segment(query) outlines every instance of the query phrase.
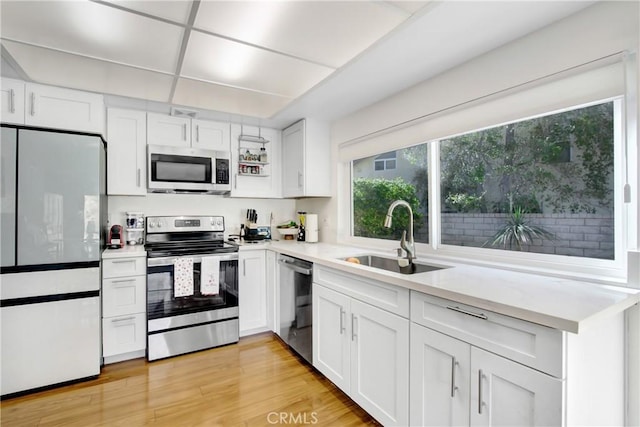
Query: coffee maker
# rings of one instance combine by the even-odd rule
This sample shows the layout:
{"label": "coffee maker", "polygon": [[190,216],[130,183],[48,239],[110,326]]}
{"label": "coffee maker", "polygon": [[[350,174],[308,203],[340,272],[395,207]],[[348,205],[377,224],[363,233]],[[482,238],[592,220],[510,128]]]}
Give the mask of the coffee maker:
{"label": "coffee maker", "polygon": [[145,218],[143,213],[139,212],[126,212],[126,228],[127,236],[126,240],[128,245],[140,245],[144,244],[144,227]]}
{"label": "coffee maker", "polygon": [[123,229],[121,225],[111,225],[108,235],[107,245],[109,249],[119,249],[124,247],[124,240]]}

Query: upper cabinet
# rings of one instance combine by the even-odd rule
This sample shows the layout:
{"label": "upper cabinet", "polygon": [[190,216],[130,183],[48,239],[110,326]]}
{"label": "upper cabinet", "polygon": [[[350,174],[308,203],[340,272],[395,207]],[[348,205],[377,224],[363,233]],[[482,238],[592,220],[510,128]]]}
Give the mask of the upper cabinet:
{"label": "upper cabinet", "polygon": [[230,124],[228,123],[203,120],[197,120],[193,119],[191,122],[191,146],[195,148],[199,148],[220,151],[230,151]]}
{"label": "upper cabinet", "polygon": [[3,78],[1,82],[1,96],[0,119],[2,123],[24,124],[25,116],[25,83],[19,80],[7,79]]}
{"label": "upper cabinet", "polygon": [[188,148],[191,144],[191,119],[187,118],[155,113],[147,113],[147,141],[149,145],[183,146]]}
{"label": "upper cabinet", "polygon": [[230,124],[226,123],[204,120],[199,120],[176,116],[154,113],[147,113],[147,142],[151,145],[179,146],[222,151],[230,151]]}
{"label": "upper cabinet", "polygon": [[112,195],[146,195],[146,115],[144,111],[127,110],[111,108],[107,112],[107,139],[108,143],[107,160],[107,194]]}
{"label": "upper cabinet", "polygon": [[105,111],[104,100],[102,95],[61,88],[29,83],[26,83],[25,90],[26,98],[25,121],[26,125],[103,134],[105,129]]}
{"label": "upper cabinet", "polygon": [[231,128],[231,136],[232,180],[231,197],[279,198],[281,194],[281,169],[286,166],[280,163],[281,134],[280,130],[233,124]]}
{"label": "upper cabinet", "polygon": [[305,197],[329,197],[331,193],[330,131],[327,123],[306,119],[295,123],[282,131],[282,160],[283,164],[282,183],[282,196],[286,198]]}
{"label": "upper cabinet", "polygon": [[62,88],[42,85],[2,78],[2,94],[1,121],[7,123],[24,124],[37,127],[60,129],[91,133],[103,134],[105,130],[105,110],[103,95]]}

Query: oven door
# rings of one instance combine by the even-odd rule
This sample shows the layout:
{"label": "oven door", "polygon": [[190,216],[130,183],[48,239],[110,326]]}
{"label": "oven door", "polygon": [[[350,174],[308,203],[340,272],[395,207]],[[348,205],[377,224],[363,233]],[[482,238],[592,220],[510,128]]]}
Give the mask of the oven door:
{"label": "oven door", "polygon": [[[208,254],[179,257],[147,258],[147,314],[148,320],[157,319],[194,313],[238,307],[238,252],[220,255],[212,255]],[[186,292],[176,287],[181,285],[176,283],[176,264],[188,257],[193,261],[193,293],[189,295],[190,291]],[[212,295],[211,291],[203,292],[201,278],[203,259],[209,264],[219,265],[219,286],[216,293]],[[185,296],[176,296],[176,290],[179,294]]]}

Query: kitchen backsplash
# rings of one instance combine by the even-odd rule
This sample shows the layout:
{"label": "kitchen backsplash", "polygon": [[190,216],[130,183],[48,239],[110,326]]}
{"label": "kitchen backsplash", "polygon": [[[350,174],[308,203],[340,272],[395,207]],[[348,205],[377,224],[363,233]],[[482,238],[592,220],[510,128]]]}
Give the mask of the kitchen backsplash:
{"label": "kitchen backsplash", "polygon": [[116,224],[125,225],[125,212],[142,212],[146,216],[169,215],[221,215],[225,217],[225,234],[235,234],[239,232],[240,224],[244,222],[247,209],[256,209],[258,216],[258,225],[270,225],[270,215],[273,214],[273,226],[288,220],[297,220],[296,211],[296,201],[288,199],[256,199],[228,198],[210,195],[162,194],[149,194],[143,197],[135,196],[108,196],[108,210],[110,224]]}

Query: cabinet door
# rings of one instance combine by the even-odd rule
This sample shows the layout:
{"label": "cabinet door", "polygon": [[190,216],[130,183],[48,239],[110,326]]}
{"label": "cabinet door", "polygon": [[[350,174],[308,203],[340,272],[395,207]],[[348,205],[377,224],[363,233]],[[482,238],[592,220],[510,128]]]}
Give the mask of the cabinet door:
{"label": "cabinet door", "polygon": [[117,109],[109,109],[107,113],[107,133],[108,149],[107,154],[108,158],[107,167],[107,191],[109,195],[146,195],[146,113],[142,111],[137,111]]}
{"label": "cabinet door", "polygon": [[147,336],[146,329],[146,313],[134,314],[108,318],[103,318],[103,357],[109,357],[146,349]]}
{"label": "cabinet door", "polygon": [[179,146],[189,147],[191,142],[191,126],[190,119],[186,118],[153,113],[147,113],[147,144],[152,145]]}
{"label": "cabinet door", "polygon": [[304,195],[305,165],[304,149],[305,139],[305,125],[304,121],[300,121],[283,130],[282,137],[282,193],[283,197],[299,197]]}
{"label": "cabinet door", "polygon": [[471,352],[471,426],[558,426],[563,424],[562,409],[562,380],[550,376],[491,353],[472,347]]}
{"label": "cabinet door", "polygon": [[135,276],[103,280],[102,299],[103,308],[102,313],[104,317],[111,317],[146,312],[146,276]]}
{"label": "cabinet door", "polygon": [[350,318],[350,298],[320,285],[314,283],[312,292],[313,306],[313,328],[312,332],[313,338],[312,348],[313,354],[313,365],[345,393],[349,393],[350,379],[350,345],[351,335],[348,323]]}
{"label": "cabinet door", "polygon": [[410,381],[410,425],[423,426],[456,426],[469,424],[469,389],[470,345],[461,341],[416,324],[411,322]]}
{"label": "cabinet door", "polygon": [[363,408],[384,425],[408,425],[409,417],[409,320],[362,302],[351,299],[351,340],[350,397]]}
{"label": "cabinet door", "polygon": [[26,99],[27,105],[25,119],[27,125],[103,134],[105,129],[105,109],[103,96],[96,94],[60,88],[26,83]]}
{"label": "cabinet door", "polygon": [[277,332],[275,323],[277,310],[278,306],[276,296],[276,287],[278,271],[277,264],[277,257],[276,252],[269,250],[266,251],[266,291],[267,301],[266,299],[267,307],[267,325],[268,329]]}
{"label": "cabinet door", "polygon": [[267,308],[266,289],[266,256],[264,250],[250,250],[239,252],[239,267],[241,270],[239,280],[239,323],[240,335],[247,335],[255,332],[267,330],[267,316],[266,312]]}
{"label": "cabinet door", "polygon": [[230,124],[228,123],[200,120],[192,120],[191,125],[192,147],[197,148],[229,152],[230,150]]}
{"label": "cabinet door", "polygon": [[25,83],[18,80],[6,79],[2,78],[1,82],[0,93],[1,91],[0,121],[3,123],[24,124],[25,118],[24,97],[25,99]]}

